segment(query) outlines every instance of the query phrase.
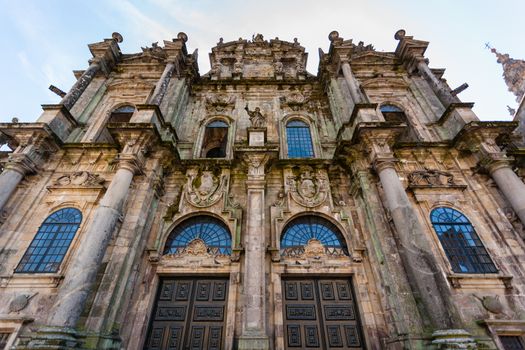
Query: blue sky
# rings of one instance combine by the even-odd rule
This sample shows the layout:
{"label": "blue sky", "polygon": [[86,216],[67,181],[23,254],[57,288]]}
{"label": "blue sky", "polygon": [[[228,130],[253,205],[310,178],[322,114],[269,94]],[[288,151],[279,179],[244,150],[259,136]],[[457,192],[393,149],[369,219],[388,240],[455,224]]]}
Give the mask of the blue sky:
{"label": "blue sky", "polygon": [[502,69],[491,52],[484,47],[486,42],[512,57],[525,59],[522,22],[525,5],[524,0],[488,1],[481,0],[399,1],[373,0],[350,1],[310,0],[219,1],[119,0],[64,1],[52,0],[41,1],[33,0],[16,1],[0,0],[0,43],[3,53],[0,57],[1,84],[0,89],[0,121],[9,121],[16,116],[22,121],[35,121],[41,113],[41,104],[59,102],[60,98],[47,89],[51,83],[67,92],[74,82],[73,70],[86,69],[90,55],[87,45],[110,37],[112,32],[117,31],[123,35],[125,41],[119,45],[124,53],[139,52],[141,47],[173,38],[182,30],[189,36],[188,47],[191,51],[198,48],[200,73],[204,75],[209,69],[208,53],[221,36],[226,41],[250,37],[255,33],[261,33],[266,37],[292,41],[295,36],[309,53],[308,71],[317,74],[318,48],[327,51],[329,44],[327,37],[330,31],[337,30],[343,38],[373,44],[378,51],[393,51],[398,43],[392,36],[400,27],[417,39],[431,41],[426,54],[432,68],[446,68],[445,77],[453,88],[467,81],[470,87],[459,96],[465,102],[475,102],[474,110],[482,120],[511,120],[506,106],[516,107],[515,98],[507,89],[502,78]]}

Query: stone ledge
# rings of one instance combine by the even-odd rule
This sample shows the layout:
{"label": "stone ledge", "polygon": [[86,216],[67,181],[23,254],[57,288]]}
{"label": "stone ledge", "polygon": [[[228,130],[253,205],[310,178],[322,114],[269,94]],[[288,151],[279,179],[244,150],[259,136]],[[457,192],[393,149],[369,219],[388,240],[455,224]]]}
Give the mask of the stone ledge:
{"label": "stone ledge", "polygon": [[453,288],[470,289],[492,289],[496,288],[513,289],[511,282],[513,277],[508,275],[494,274],[460,274],[454,273],[452,274],[448,274],[447,277]]}
{"label": "stone ledge", "polygon": [[22,273],[22,274],[15,273],[12,275],[4,275],[0,276],[0,288],[57,288],[64,276],[61,274],[53,273],[49,273],[41,274],[43,273],[26,274]]}

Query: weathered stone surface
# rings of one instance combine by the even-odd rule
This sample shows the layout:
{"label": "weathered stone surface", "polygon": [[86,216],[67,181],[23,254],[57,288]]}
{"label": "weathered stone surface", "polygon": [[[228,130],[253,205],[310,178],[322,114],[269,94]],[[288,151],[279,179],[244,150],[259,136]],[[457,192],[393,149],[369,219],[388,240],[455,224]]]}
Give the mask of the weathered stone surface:
{"label": "weathered stone surface", "polygon": [[[221,317],[220,345],[226,349],[284,349],[298,338],[291,337],[286,307],[299,295],[283,287],[287,277],[310,281],[350,279],[353,292],[326,289],[315,292],[329,306],[331,296],[351,298],[355,311],[335,309],[334,317],[354,315],[358,340],[369,349],[468,349],[501,347],[501,334],[524,334],[525,247],[523,240],[525,217],[524,160],[519,123],[478,121],[470,103],[462,103],[442,78],[443,70],[429,68],[424,53],[428,44],[398,31],[396,52],[377,52],[372,45],[355,44],[332,31],[328,52],[322,52],[317,77],[306,71],[307,53],[297,40],[286,41],[257,34],[249,40],[220,41],[210,54],[211,71],[200,75],[195,53],[187,53],[185,34],[133,54],[122,54],[118,48],[119,36],[89,46],[94,58],[60,105],[46,106],[38,123],[0,123],[0,142],[8,142],[12,152],[0,153],[0,301],[0,329],[11,333],[8,344],[20,349],[147,349],[157,296],[177,291],[158,291],[163,277],[202,283],[191,295],[206,299],[205,279],[220,276],[228,292],[218,294],[225,306],[219,311],[209,306],[204,315]],[[81,210],[82,220],[53,273],[14,273],[47,216],[67,206]],[[199,232],[171,250],[165,248],[171,233],[197,214],[221,221],[231,236],[231,246],[217,246]],[[291,221],[313,215],[315,223],[328,222],[340,245],[305,231],[296,233],[302,243],[287,245],[281,238]],[[430,218],[433,208],[448,207],[463,213],[473,226],[459,235],[451,226],[436,233]],[[457,261],[467,264],[484,247],[484,263],[495,265],[495,273],[453,270]],[[108,123],[112,111],[122,106],[136,107],[128,123]],[[380,110],[386,104],[404,111],[392,119]],[[450,255],[450,245],[466,242],[455,257]],[[315,316],[327,317],[325,311],[316,311]],[[522,120],[523,105],[515,117]],[[313,314],[298,311],[292,317]],[[296,156],[306,150],[309,157]]]}

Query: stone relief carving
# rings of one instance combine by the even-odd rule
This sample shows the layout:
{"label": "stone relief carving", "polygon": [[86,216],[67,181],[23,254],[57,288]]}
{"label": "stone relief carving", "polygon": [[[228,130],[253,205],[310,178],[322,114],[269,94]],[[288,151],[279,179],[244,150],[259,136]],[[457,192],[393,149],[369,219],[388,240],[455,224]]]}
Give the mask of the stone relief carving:
{"label": "stone relief carving", "polygon": [[322,204],[328,197],[328,192],[329,190],[326,177],[321,170],[314,172],[311,167],[304,167],[300,169],[300,175],[296,176],[288,176],[287,181],[291,198],[300,205],[310,208],[316,207]]}
{"label": "stone relief carving", "polygon": [[97,174],[93,174],[89,172],[85,171],[79,171],[71,174],[61,176],[52,184],[55,186],[100,186],[106,181]]}
{"label": "stone relief carving", "polygon": [[14,312],[18,312],[26,308],[28,305],[31,299],[39,293],[37,292],[33,294],[19,294],[14,297],[9,304],[8,308],[9,312],[10,313]]}
{"label": "stone relief carving", "polygon": [[310,239],[307,243],[304,249],[304,253],[305,257],[319,259],[320,257],[325,255],[325,248],[323,244],[319,240],[315,239]]}
{"label": "stone relief carving", "polygon": [[249,118],[249,119],[253,128],[262,128],[266,127],[266,117],[260,112],[260,108],[256,106],[255,110],[251,111],[249,110],[248,105],[247,103],[244,109],[248,112]]}
{"label": "stone relief carving", "polygon": [[319,260],[327,258],[349,257],[345,253],[343,249],[339,247],[328,247],[324,246],[320,240],[312,238],[304,246],[300,247],[291,247],[283,249],[282,254],[283,257],[301,259],[312,260]]}
{"label": "stone relief carving", "polygon": [[297,111],[301,109],[308,103],[308,99],[302,94],[298,92],[294,92],[296,93],[292,93],[286,97],[280,97],[280,100],[281,104],[287,106],[293,110],[293,111]]}
{"label": "stone relief carving", "polygon": [[451,173],[439,170],[425,168],[425,170],[418,170],[414,171],[408,175],[409,186],[446,186],[457,185],[454,181],[454,177]]}
{"label": "stone relief carving", "polygon": [[206,108],[208,112],[223,112],[229,109],[233,109],[236,99],[233,95],[228,96],[224,94],[210,94],[205,97],[206,103]]}
{"label": "stone relief carving", "polygon": [[197,256],[203,256],[207,254],[208,253],[208,249],[205,243],[202,239],[195,239],[190,242],[189,243],[185,250],[186,253],[190,255]]}
{"label": "stone relief carving", "polygon": [[275,61],[273,65],[274,67],[274,71],[276,75],[279,74],[283,74],[284,69],[283,67],[283,63],[280,61]]}
{"label": "stone relief carving", "polygon": [[488,311],[494,314],[502,314],[504,310],[504,306],[503,305],[499,299],[499,295],[493,296],[486,296],[480,297],[474,294],[473,295],[474,297],[480,301],[482,306]]}
{"label": "stone relief carving", "polygon": [[181,266],[193,268],[205,266],[211,267],[215,267],[230,263],[230,256],[226,255],[220,253],[219,248],[209,248],[202,239],[197,238],[188,243],[186,247],[180,249],[176,252],[172,254],[163,255],[159,261],[163,267]]}
{"label": "stone relief carving", "polygon": [[194,169],[190,169],[187,173],[187,182],[184,189],[185,199],[192,205],[199,208],[208,207],[218,202],[223,196],[227,182],[227,176],[224,175],[220,176],[217,171]]}

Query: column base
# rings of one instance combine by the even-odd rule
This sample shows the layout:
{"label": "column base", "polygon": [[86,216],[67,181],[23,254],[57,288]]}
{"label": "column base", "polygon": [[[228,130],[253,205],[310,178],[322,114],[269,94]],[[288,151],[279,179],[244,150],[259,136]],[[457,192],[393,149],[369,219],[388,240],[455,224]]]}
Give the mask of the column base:
{"label": "column base", "polygon": [[462,329],[448,329],[444,330],[440,330],[436,331],[432,334],[433,339],[432,344],[436,346],[439,350],[460,349],[478,349],[475,341],[470,334],[466,331]]}
{"label": "column base", "polygon": [[42,350],[82,350],[93,349],[116,350],[121,349],[121,340],[119,336],[115,334],[105,335],[98,333],[86,333],[78,331],[72,328],[64,327],[44,326],[26,335],[19,337],[19,341],[14,349],[19,350],[39,349]]}
{"label": "column base", "polygon": [[26,337],[20,337],[20,341],[16,347],[17,350],[35,349],[58,350],[81,349],[82,345],[81,335],[74,329],[66,327],[58,327],[46,326],[38,329],[31,333]]}
{"label": "column base", "polygon": [[246,331],[245,334],[241,335],[238,340],[238,345],[237,350],[266,350],[270,349],[269,338],[267,335],[260,332],[254,332]]}

